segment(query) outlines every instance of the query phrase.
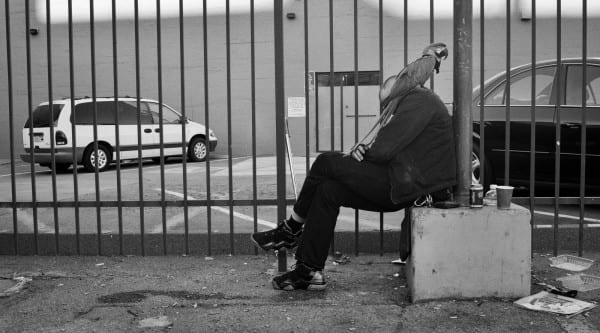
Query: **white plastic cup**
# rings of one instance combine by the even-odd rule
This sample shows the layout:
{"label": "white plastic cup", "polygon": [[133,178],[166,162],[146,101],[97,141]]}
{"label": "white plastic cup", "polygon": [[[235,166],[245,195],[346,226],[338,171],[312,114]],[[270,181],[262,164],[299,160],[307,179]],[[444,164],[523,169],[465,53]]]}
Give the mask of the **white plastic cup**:
{"label": "white plastic cup", "polygon": [[512,186],[497,186],[496,190],[497,192],[497,208],[507,210],[505,209],[510,209],[514,187]]}

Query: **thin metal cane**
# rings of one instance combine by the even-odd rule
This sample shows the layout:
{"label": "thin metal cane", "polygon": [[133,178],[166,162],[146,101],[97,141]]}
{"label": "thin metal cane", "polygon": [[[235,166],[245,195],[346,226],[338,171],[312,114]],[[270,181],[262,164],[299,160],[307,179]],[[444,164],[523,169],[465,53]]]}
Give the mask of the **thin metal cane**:
{"label": "thin metal cane", "polygon": [[285,141],[288,160],[289,167],[291,176],[293,190],[294,194],[294,197],[297,201],[297,190],[296,183],[295,174],[293,166],[291,145],[290,142],[290,138],[289,127],[287,118],[286,117],[285,126],[286,126],[285,133]]}

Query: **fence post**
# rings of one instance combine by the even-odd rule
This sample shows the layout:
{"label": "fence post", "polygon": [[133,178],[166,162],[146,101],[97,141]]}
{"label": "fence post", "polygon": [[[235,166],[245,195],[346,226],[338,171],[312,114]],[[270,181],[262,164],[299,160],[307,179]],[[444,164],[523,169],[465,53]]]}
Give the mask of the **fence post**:
{"label": "fence post", "polygon": [[453,48],[453,83],[454,89],[453,118],[453,122],[455,137],[457,160],[457,179],[458,183],[455,192],[455,198],[461,205],[466,206],[469,204],[469,188],[471,181],[472,128],[472,116],[471,112],[472,96],[472,1],[454,0],[454,7],[453,32],[454,33]]}
{"label": "fence post", "polygon": [[[285,219],[286,211],[286,173],[285,157],[286,151],[284,139],[285,113],[284,67],[283,30],[283,14],[282,1],[278,0],[273,0],[274,6],[274,46],[275,68],[275,95],[276,143],[276,159],[277,181],[277,218],[279,222]],[[278,251],[278,272],[284,272],[287,270],[286,256],[286,251]]]}

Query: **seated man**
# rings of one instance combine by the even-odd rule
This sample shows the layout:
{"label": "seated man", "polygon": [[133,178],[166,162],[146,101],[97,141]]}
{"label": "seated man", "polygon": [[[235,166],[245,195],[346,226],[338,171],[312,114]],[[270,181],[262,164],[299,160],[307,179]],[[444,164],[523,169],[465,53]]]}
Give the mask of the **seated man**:
{"label": "seated man", "polygon": [[299,289],[324,290],[326,286],[322,273],[332,239],[340,206],[377,212],[393,212],[410,206],[420,196],[451,187],[456,184],[455,150],[451,117],[441,99],[429,89],[418,87],[393,102],[394,108],[392,114],[383,125],[370,145],[359,145],[348,154],[337,152],[330,152],[319,155],[312,165],[303,185],[290,217],[275,229],[252,234],[252,240],[256,245],[266,250],[298,247],[295,256],[297,260],[294,270],[273,278],[272,284],[275,289],[292,290]]}

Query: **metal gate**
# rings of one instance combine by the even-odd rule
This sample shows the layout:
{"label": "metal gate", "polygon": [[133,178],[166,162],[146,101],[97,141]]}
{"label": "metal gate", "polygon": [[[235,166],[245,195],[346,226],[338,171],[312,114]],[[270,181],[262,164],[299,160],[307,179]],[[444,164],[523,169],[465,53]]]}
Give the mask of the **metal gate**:
{"label": "metal gate", "polygon": [[[425,44],[444,40],[450,47],[455,31],[451,5],[446,1],[417,2],[372,0],[336,1],[163,1],[159,0],[9,1],[4,4],[5,49],[0,66],[3,121],[0,210],[2,254],[200,254],[257,252],[248,241],[248,233],[272,227],[287,214],[294,201],[284,136],[291,134],[292,161],[300,185],[316,153],[326,150],[342,150],[359,139],[378,102],[365,101],[360,82],[376,81],[375,87],[418,57]],[[594,249],[600,218],[596,207],[600,185],[595,174],[600,156],[597,131],[600,96],[599,45],[588,38],[588,31],[600,24],[598,5],[582,0],[578,4],[529,0],[473,1],[475,20],[480,25],[473,38],[473,81],[481,86],[473,92],[473,136],[462,137],[461,146],[473,146],[472,181],[516,185],[521,191],[515,201],[531,209],[534,248],[552,247],[553,251]],[[397,235],[402,216],[346,211],[332,250],[385,253],[397,250]],[[451,108],[457,69],[445,61],[440,74],[428,84]],[[286,117],[292,101],[302,101],[295,116]],[[34,121],[38,112],[49,125],[40,131]],[[82,123],[84,103],[90,104],[88,124]],[[105,172],[98,162],[113,162]],[[138,110],[128,119],[127,110]],[[350,99],[353,108],[343,109]],[[318,101],[328,95],[325,105]]]}

